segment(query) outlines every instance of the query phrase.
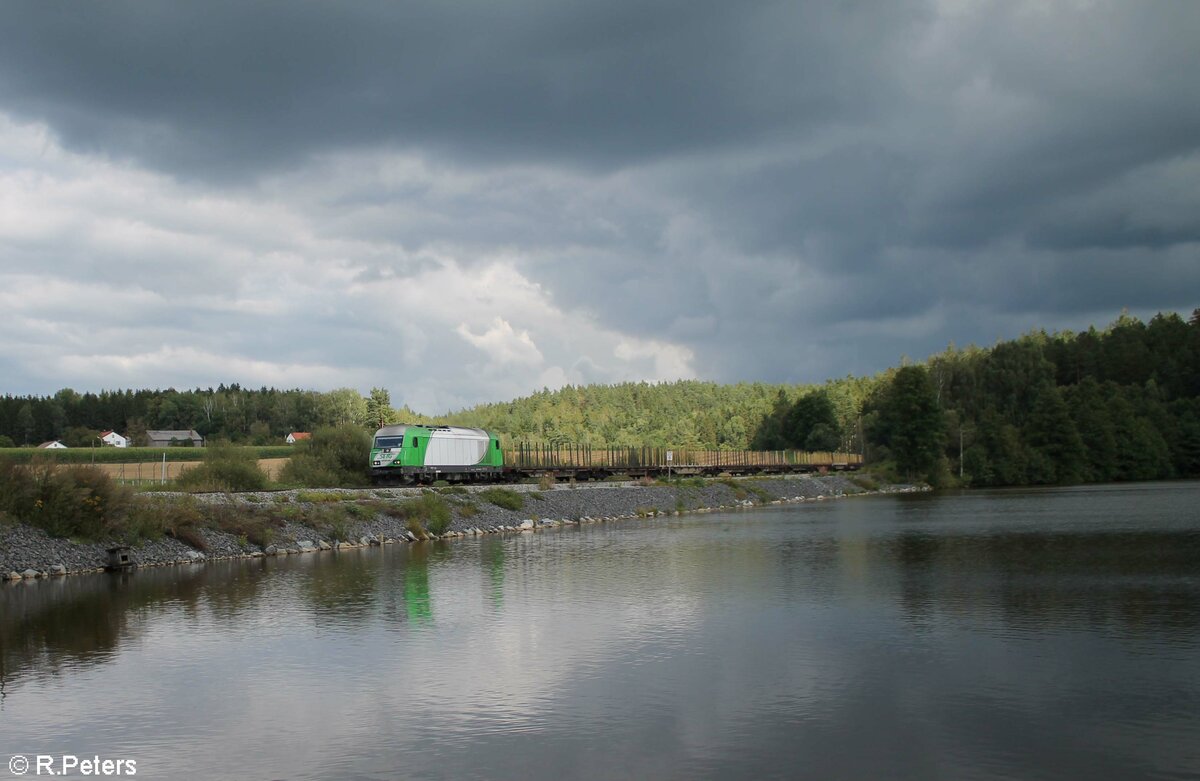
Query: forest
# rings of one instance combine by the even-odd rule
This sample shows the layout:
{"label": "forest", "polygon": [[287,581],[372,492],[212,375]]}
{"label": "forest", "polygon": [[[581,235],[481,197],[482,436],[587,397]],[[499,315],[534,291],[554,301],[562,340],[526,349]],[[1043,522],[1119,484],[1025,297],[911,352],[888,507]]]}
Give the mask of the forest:
{"label": "forest", "polygon": [[687,381],[568,387],[434,417],[391,407],[389,391],[375,387],[367,397],[348,387],[327,392],[222,386],[214,389],[80,392],[65,388],[52,396],[0,396],[0,448],[59,439],[69,446],[89,446],[101,430],[115,429],[135,442],[148,429],[194,429],[209,439],[256,445],[279,444],[288,432],[349,425],[369,429],[391,422],[441,423],[481,427],[499,433],[507,445],[518,442],[625,446],[638,445],[736,450],[788,448],[861,452],[878,470],[942,485],[1004,486],[1170,478],[1200,475],[1200,312],[1186,320],[1176,313],[1161,313],[1145,323],[1124,313],[1107,327],[1077,333],[1036,331],[989,347],[949,348],[921,363],[906,363],[870,377],[847,377],[813,385]]}
{"label": "forest", "polygon": [[759,430],[756,446],[802,446],[812,450],[830,446],[837,440],[854,446],[857,432],[868,462],[895,470],[896,475],[922,478],[936,485],[1007,486],[1156,479],[1200,476],[1200,309],[1188,321],[1173,313],[1155,315],[1147,324],[1124,313],[1102,332],[1094,327],[1080,333],[1039,331],[987,348],[948,349],[920,364],[890,369],[869,381],[858,409],[844,404],[844,382],[832,382],[791,402],[781,399]]}

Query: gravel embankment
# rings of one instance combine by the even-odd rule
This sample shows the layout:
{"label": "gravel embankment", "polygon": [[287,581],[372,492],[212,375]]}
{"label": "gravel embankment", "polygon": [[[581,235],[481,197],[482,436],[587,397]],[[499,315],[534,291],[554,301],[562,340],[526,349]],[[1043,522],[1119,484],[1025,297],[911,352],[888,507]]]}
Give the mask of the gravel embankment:
{"label": "gravel embankment", "polygon": [[[909,485],[888,486],[868,493],[842,474],[706,482],[695,486],[641,485],[633,483],[560,484],[546,491],[535,485],[514,485],[508,489],[526,494],[520,510],[506,510],[475,496],[487,487],[468,487],[465,493],[439,492],[455,513],[446,537],[536,529],[619,519],[834,498],[871,493],[913,492],[925,489]],[[130,551],[137,566],[197,563],[211,559],[289,554],[349,547],[416,541],[403,520],[377,510],[374,515],[343,525],[346,540],[333,539],[331,532],[288,521],[275,530],[272,543],[264,548],[222,531],[205,530],[203,552],[171,537],[141,543]],[[0,577],[15,580],[91,571],[104,568],[110,543],[82,543],[50,537],[39,529],[18,525],[0,528]],[[314,506],[299,499],[319,492],[327,499],[343,493],[345,501],[372,502],[372,508],[403,502],[430,489],[390,488],[200,495],[200,500],[246,507],[285,503],[304,511]]]}

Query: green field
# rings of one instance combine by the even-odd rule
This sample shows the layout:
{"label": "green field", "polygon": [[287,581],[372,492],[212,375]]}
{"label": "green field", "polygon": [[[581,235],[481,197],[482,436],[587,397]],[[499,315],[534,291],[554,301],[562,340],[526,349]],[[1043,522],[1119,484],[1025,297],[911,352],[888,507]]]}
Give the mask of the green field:
{"label": "green field", "polygon": [[[36,448],[0,448],[0,459],[21,464],[28,464],[37,459],[55,463],[138,463],[161,462],[165,454],[167,462],[202,461],[205,453],[205,448],[172,447],[168,448],[124,448],[104,447],[98,448],[40,449]],[[248,446],[240,449],[253,452],[258,459],[288,458],[296,451],[293,446],[279,446]]]}

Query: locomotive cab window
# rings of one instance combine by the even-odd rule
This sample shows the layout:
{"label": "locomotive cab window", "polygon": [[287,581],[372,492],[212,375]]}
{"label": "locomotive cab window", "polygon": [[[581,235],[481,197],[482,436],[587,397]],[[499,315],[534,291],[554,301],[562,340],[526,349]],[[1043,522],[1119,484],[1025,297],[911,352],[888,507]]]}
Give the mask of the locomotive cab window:
{"label": "locomotive cab window", "polygon": [[412,438],[412,447],[414,448],[418,447],[419,440],[417,436],[414,435]]}
{"label": "locomotive cab window", "polygon": [[386,448],[403,447],[403,437],[377,437],[375,441],[375,448]]}

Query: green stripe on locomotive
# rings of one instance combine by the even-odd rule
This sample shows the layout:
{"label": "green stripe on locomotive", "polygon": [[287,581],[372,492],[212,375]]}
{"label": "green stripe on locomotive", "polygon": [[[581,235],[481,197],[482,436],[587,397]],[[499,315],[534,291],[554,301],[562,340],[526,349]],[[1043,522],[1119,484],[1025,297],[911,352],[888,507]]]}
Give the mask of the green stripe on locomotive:
{"label": "green stripe on locomotive", "polygon": [[[373,469],[401,469],[405,467],[443,466],[449,471],[453,471],[455,465],[428,464],[428,453],[430,442],[437,429],[433,427],[414,425],[402,426],[403,434],[384,434],[388,427],[379,430],[373,440],[373,445],[370,455],[370,463]],[[488,441],[483,457],[475,464],[459,466],[480,466],[503,467],[503,453],[499,445],[498,437],[485,431]],[[390,447],[378,447],[382,443],[387,443]]]}

